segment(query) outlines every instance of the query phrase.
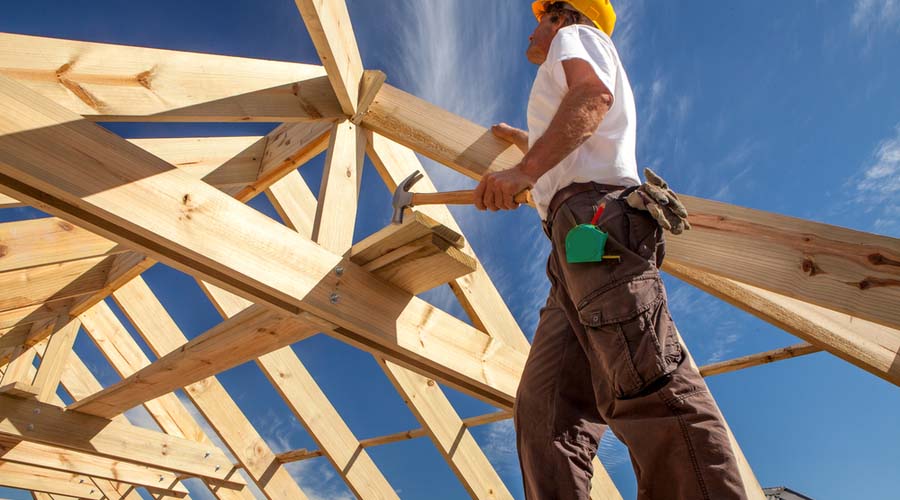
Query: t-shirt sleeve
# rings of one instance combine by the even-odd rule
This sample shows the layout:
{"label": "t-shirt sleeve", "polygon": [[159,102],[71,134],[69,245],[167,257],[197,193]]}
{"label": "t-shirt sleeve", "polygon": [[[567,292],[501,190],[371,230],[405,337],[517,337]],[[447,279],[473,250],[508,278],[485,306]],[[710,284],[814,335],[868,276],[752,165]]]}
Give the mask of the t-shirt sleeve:
{"label": "t-shirt sleeve", "polygon": [[601,81],[611,93],[615,93],[615,78],[617,66],[611,50],[601,36],[588,29],[582,29],[576,25],[562,29],[557,33],[547,58],[553,62],[552,73],[556,83],[567,89],[568,85],[562,62],[575,58],[584,60],[590,64]]}

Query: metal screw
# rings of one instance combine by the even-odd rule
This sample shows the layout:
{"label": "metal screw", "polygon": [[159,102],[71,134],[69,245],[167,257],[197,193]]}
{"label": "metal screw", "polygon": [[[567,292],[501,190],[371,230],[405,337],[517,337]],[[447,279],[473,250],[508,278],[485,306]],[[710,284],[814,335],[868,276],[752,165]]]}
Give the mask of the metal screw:
{"label": "metal screw", "polygon": [[33,414],[37,415],[41,413],[41,412],[40,408],[34,408],[33,410]]}
{"label": "metal screw", "polygon": [[210,457],[210,452],[206,452],[204,456],[204,459],[206,459]]}
{"label": "metal screw", "polygon": [[330,297],[330,301],[332,304],[336,304],[338,303],[340,299],[340,295],[339,294],[335,292],[336,293],[332,293]]}
{"label": "metal screw", "polygon": [[342,266],[339,266],[335,268],[335,275],[339,277],[343,275],[345,270],[344,269]]}
{"label": "metal screw", "polygon": [[84,479],[80,479],[79,481],[79,485],[80,484],[84,483]]}
{"label": "metal screw", "polygon": [[219,471],[220,470],[220,466],[218,465],[215,466],[215,471]]}
{"label": "metal screw", "polygon": [[164,479],[161,475],[159,478],[159,482],[163,482],[164,480]]}

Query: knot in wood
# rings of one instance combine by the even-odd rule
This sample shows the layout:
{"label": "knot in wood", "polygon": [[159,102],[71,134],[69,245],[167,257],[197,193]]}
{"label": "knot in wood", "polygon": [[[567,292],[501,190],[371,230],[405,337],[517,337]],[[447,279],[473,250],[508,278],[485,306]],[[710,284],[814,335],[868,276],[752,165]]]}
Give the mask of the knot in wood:
{"label": "knot in wood", "polygon": [[811,277],[823,273],[821,269],[817,266],[812,258],[808,257],[802,261],[801,268],[804,273]]}

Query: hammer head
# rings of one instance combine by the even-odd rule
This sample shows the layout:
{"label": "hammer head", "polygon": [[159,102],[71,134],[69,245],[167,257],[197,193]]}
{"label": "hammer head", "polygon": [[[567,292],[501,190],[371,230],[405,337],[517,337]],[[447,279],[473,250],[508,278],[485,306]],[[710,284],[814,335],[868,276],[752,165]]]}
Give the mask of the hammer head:
{"label": "hammer head", "polygon": [[417,182],[423,178],[423,174],[417,170],[411,174],[402,182],[398,186],[393,195],[392,205],[394,210],[392,220],[392,224],[402,224],[404,210],[412,205],[412,194],[410,190]]}

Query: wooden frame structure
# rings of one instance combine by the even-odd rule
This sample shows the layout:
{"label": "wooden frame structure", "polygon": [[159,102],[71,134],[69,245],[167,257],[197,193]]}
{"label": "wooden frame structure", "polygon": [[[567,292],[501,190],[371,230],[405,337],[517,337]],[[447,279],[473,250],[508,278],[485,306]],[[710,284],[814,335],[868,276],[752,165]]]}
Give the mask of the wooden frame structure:
{"label": "wooden frame structure", "polygon": [[[0,34],[0,208],[28,203],[54,217],[0,225],[0,485],[33,490],[35,498],[138,498],[134,488],[145,488],[159,498],[188,498],[182,479],[201,478],[219,499],[253,498],[240,468],[269,500],[307,498],[282,464],[325,455],[353,493],[363,499],[397,498],[397,494],[365,451],[370,446],[428,435],[473,499],[512,498],[470,433],[469,427],[508,418],[529,344],[446,207],[424,207],[401,228],[390,228],[352,246],[363,159],[367,154],[390,190],[420,165],[416,152],[472,178],[515,165],[522,155],[483,128],[384,83],[384,73],[364,70],[344,0],[295,0],[323,66]],[[670,240],[666,271],[806,340],[806,344],[702,368],[709,375],[824,350],[896,385],[900,380],[900,240],[690,197],[686,197],[695,230]],[[360,441],[349,428],[288,345],[322,332],[371,353],[421,424],[421,429]],[[321,448],[274,454],[218,381],[216,374],[253,359]],[[139,275],[157,260],[194,276],[225,320],[189,342]],[[92,123],[109,121],[283,122],[267,136],[124,140]],[[123,380],[103,388],[71,349],[78,331],[90,337]],[[462,420],[436,380],[498,407],[497,414]],[[424,289],[448,283],[471,320],[471,326],[414,296]],[[296,169],[328,150],[319,199],[313,196]],[[173,391],[182,388],[235,458],[236,464],[207,436]],[[122,412],[142,404],[164,432],[147,431],[129,424]],[[599,461],[595,461],[594,499],[621,498]],[[278,225],[242,203],[265,192],[285,222]],[[157,358],[151,361],[104,301],[111,296]],[[751,499],[764,496],[735,442]],[[74,402],[65,406],[56,394],[60,386]],[[435,189],[426,178],[416,186],[421,192]]]}

